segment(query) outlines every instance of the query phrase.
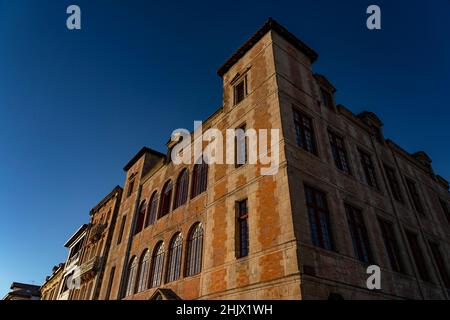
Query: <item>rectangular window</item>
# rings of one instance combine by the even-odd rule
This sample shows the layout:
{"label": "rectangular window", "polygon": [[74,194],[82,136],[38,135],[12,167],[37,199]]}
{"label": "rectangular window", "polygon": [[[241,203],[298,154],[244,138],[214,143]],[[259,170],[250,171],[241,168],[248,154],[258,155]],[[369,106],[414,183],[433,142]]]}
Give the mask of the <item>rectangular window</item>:
{"label": "rectangular window", "polygon": [[394,199],[402,203],[403,203],[403,198],[397,176],[393,168],[385,164],[384,163],[384,167],[388,181]]}
{"label": "rectangular window", "polygon": [[312,119],[308,117],[300,112],[294,109],[294,121],[296,136],[296,141],[298,146],[307,151],[316,155],[317,155],[317,151]]}
{"label": "rectangular window", "polygon": [[331,132],[329,132],[329,137],[332,153],[334,160],[335,164],[339,170],[340,170],[348,174],[350,174],[350,169],[348,163],[346,149],[344,143],[343,138]]}
{"label": "rectangular window", "polygon": [[345,204],[349,227],[350,232],[355,253],[358,259],[363,262],[367,263],[373,261],[369,241],[367,230],[364,222],[361,210],[355,208],[347,204]]}
{"label": "rectangular window", "polygon": [[378,219],[384,244],[391,266],[394,271],[404,273],[404,267],[401,259],[399,253],[398,243],[397,241],[392,223],[385,220],[379,218]]}
{"label": "rectangular window", "polygon": [[248,140],[245,134],[246,130],[246,125],[242,125],[241,127],[237,128],[236,132],[235,145],[235,167],[239,167],[247,163],[248,158],[247,154],[248,146]]}
{"label": "rectangular window", "polygon": [[238,235],[237,242],[237,258],[240,258],[248,256],[249,250],[249,241],[248,218],[248,214],[247,199],[237,202],[236,203],[236,211]]}
{"label": "rectangular window", "polygon": [[110,298],[111,291],[113,283],[115,272],[115,266],[111,268],[110,275],[108,283],[107,291],[106,293],[105,300],[109,300]]}
{"label": "rectangular window", "polygon": [[126,219],[126,218],[125,214],[122,218],[122,220],[120,226],[118,238],[117,243],[118,246],[121,243],[123,235]]}
{"label": "rectangular window", "polygon": [[446,265],[445,263],[438,244],[433,242],[429,241],[429,243],[432,253],[434,259],[438,269],[439,273],[440,274],[445,287],[450,290],[450,280],[449,275],[447,271]]}
{"label": "rectangular window", "polygon": [[420,278],[425,281],[430,281],[430,279],[429,275],[423,255],[419,245],[417,235],[409,231],[406,231],[406,235],[413,257],[415,263],[419,274]]}
{"label": "rectangular window", "polygon": [[234,86],[234,105],[236,105],[240,103],[240,102],[244,100],[247,94],[247,77],[245,76],[244,75],[243,79]]}
{"label": "rectangular window", "polygon": [[364,173],[366,182],[370,186],[378,189],[378,185],[376,177],[375,168],[372,161],[371,156],[367,153],[361,150],[359,150],[361,164],[363,168]]}
{"label": "rectangular window", "polygon": [[135,180],[133,179],[129,181],[128,186],[127,197],[130,197],[133,192],[134,186],[134,182]]}
{"label": "rectangular window", "polygon": [[308,215],[312,240],[312,243],[317,246],[329,250],[333,250],[333,246],[330,229],[329,213],[327,204],[326,195],[322,192],[307,186],[305,186],[305,190],[307,206]]}
{"label": "rectangular window", "polygon": [[410,179],[406,178],[406,182],[410,197],[411,197],[415,210],[419,213],[423,215],[424,213],[424,211],[422,203],[419,195],[417,190],[416,183]]}
{"label": "rectangular window", "polygon": [[448,222],[450,225],[450,210],[447,203],[443,199],[439,199],[440,203],[441,206],[445,216],[446,216]]}
{"label": "rectangular window", "polygon": [[328,108],[332,109],[333,107],[333,100],[332,95],[328,91],[321,88],[321,92],[324,105]]}

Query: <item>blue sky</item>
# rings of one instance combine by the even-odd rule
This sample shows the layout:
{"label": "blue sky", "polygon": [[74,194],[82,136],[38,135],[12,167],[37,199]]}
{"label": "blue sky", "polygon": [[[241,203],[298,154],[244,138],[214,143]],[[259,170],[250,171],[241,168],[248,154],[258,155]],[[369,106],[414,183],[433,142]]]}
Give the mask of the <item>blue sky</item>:
{"label": "blue sky", "polygon": [[[0,0],[0,296],[5,295],[12,281],[42,283],[55,264],[65,260],[67,253],[63,245],[70,235],[89,218],[89,210],[118,184],[122,185],[124,177],[122,167],[144,145],[163,151],[173,128],[192,128],[194,120],[204,119],[221,105],[221,80],[216,74],[217,68],[271,16],[277,20],[319,53],[314,70],[327,76],[337,88],[336,100],[357,113],[365,109],[373,110],[385,124],[384,133],[410,152],[425,150],[432,158],[435,171],[450,180],[450,131],[448,123],[450,116],[450,27],[448,23],[449,0],[420,1],[280,1],[203,1],[157,2],[130,0],[12,1]],[[82,9],[82,31],[68,31],[65,26],[66,6],[77,3]],[[382,31],[370,31],[365,27],[366,9],[369,4],[378,4],[382,11]]]}

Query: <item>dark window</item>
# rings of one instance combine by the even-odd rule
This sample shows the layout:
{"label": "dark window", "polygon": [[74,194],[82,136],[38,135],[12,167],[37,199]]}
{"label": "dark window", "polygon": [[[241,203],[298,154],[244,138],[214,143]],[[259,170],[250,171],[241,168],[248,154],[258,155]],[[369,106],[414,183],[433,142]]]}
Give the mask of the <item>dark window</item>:
{"label": "dark window", "polygon": [[328,108],[332,109],[333,107],[333,100],[332,95],[328,91],[321,88],[322,99],[325,106]]}
{"label": "dark window", "polygon": [[136,222],[135,231],[134,233],[135,235],[141,232],[144,226],[146,213],[147,206],[145,201],[143,201],[140,206]]}
{"label": "dark window", "polygon": [[115,267],[114,265],[111,269],[109,278],[108,285],[106,293],[105,300],[109,300],[110,298],[111,291],[114,279],[115,271]]}
{"label": "dark window", "polygon": [[133,192],[135,179],[131,179],[128,184],[128,186],[127,197],[131,196],[131,195]]}
{"label": "dark window", "polygon": [[424,213],[424,211],[420,197],[417,190],[416,183],[410,179],[406,178],[406,182],[410,197],[411,197],[412,201],[417,212],[423,215]]}
{"label": "dark window", "polygon": [[247,199],[240,201],[236,202],[237,231],[238,231],[236,242],[237,242],[237,247],[236,245],[237,250],[236,254],[237,258],[240,258],[248,256],[249,250],[249,237],[248,214]]}
{"label": "dark window", "polygon": [[298,146],[307,151],[316,155],[317,155],[316,144],[313,126],[311,118],[308,117],[296,110],[294,110],[294,122],[296,134],[296,141]]}
{"label": "dark window", "polygon": [[201,269],[202,261],[203,239],[203,230],[202,225],[199,223],[192,228],[189,234],[187,242],[186,263],[185,276],[192,276],[200,273]]}
{"label": "dark window", "polygon": [[409,245],[419,274],[420,278],[425,281],[430,281],[430,279],[429,275],[423,255],[419,245],[417,235],[411,232],[407,231],[406,230],[406,234]]}
{"label": "dark window", "polygon": [[117,243],[118,246],[121,243],[124,231],[126,220],[126,215],[124,215],[123,217],[122,215],[122,220],[120,226],[118,238]]}
{"label": "dark window", "polygon": [[442,199],[439,199],[440,203],[440,204],[445,215],[449,224],[450,224],[450,210],[447,203]]}
{"label": "dark window", "polygon": [[234,86],[234,103],[235,105],[241,103],[239,102],[243,101],[247,94],[247,87],[246,82],[247,80],[245,75],[242,80]]}
{"label": "dark window", "polygon": [[404,269],[402,261],[400,257],[397,239],[396,240],[394,229],[392,223],[382,219],[378,219],[384,244],[392,269],[397,272],[403,272],[404,274]]}
{"label": "dark window", "polygon": [[138,264],[137,263],[137,258],[133,257],[130,261],[128,266],[127,279],[126,293],[125,296],[129,296],[135,293],[136,283],[136,277]]}
{"label": "dark window", "polygon": [[169,247],[168,262],[166,280],[166,282],[171,282],[179,279],[180,275],[181,263],[182,251],[182,247],[183,239],[181,233],[174,236]]}
{"label": "dark window", "polygon": [[165,243],[162,242],[158,243],[154,250],[152,261],[151,274],[150,287],[156,287],[160,285],[162,281],[162,277],[164,262],[165,253],[164,250],[164,244]]}
{"label": "dark window", "polygon": [[177,208],[185,203],[186,203],[188,195],[189,175],[188,169],[184,169],[180,174],[177,180],[175,194],[174,209]]}
{"label": "dark window", "polygon": [[247,163],[247,157],[248,139],[245,133],[246,131],[246,126],[244,125],[236,129],[235,148],[235,166],[238,167],[242,166],[242,165]]}
{"label": "dark window", "polygon": [[148,283],[148,279],[150,263],[150,254],[148,250],[145,250],[141,256],[139,264],[139,268],[137,282],[137,292],[141,292],[147,289]]}
{"label": "dark window", "polygon": [[161,199],[159,217],[160,218],[166,215],[170,212],[171,200],[173,185],[172,187],[172,183],[169,179],[165,184],[161,194]]}
{"label": "dark window", "polygon": [[195,164],[192,175],[192,185],[191,198],[194,198],[205,191],[206,191],[207,186],[208,170],[208,166],[203,160],[201,164]]}
{"label": "dark window", "polygon": [[339,170],[349,174],[350,173],[350,169],[348,163],[346,149],[344,143],[343,138],[331,132],[329,132],[329,137],[332,153],[334,160],[335,164]]}
{"label": "dark window", "polygon": [[396,200],[403,203],[403,198],[397,176],[393,168],[389,167],[388,165],[384,164],[384,167],[388,181],[392,194],[395,200]]}
{"label": "dark window", "polygon": [[355,208],[347,204],[345,204],[349,227],[350,232],[355,253],[358,259],[363,262],[368,263],[373,261],[369,241],[367,230],[364,221],[361,210]]}
{"label": "dark window", "polygon": [[327,203],[326,196],[323,192],[319,191],[305,185],[305,190],[308,214],[309,221],[312,240],[312,243],[317,246],[329,250],[333,250],[333,246],[331,236],[330,228],[329,213]]}
{"label": "dark window", "polygon": [[429,241],[430,249],[431,247],[432,254],[437,266],[438,270],[440,274],[445,287],[449,289],[450,289],[450,280],[449,275],[447,271],[446,265],[445,263],[438,244],[433,242]]}
{"label": "dark window", "polygon": [[158,200],[158,195],[156,190],[152,195],[150,199],[149,206],[147,210],[147,219],[146,226],[152,225],[156,220],[157,216]]}
{"label": "dark window", "polygon": [[365,177],[366,183],[371,186],[378,189],[378,185],[376,177],[375,168],[372,161],[371,156],[365,152],[361,150],[359,150],[361,165],[362,165]]}

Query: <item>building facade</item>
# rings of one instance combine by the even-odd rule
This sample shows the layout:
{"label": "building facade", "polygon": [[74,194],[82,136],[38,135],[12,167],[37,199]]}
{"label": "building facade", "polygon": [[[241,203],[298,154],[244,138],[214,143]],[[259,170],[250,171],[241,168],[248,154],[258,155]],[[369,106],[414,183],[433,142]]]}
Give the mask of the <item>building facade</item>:
{"label": "building facade", "polygon": [[[237,148],[245,155],[243,164],[198,164],[192,155],[191,164],[175,165],[168,156],[176,144],[169,142],[167,154],[142,148],[125,166],[126,177],[123,194],[101,212],[116,207],[116,216],[102,245],[95,248],[98,239],[88,240],[94,232],[94,225],[101,225],[95,213],[91,216],[91,227],[87,229],[81,265],[88,265],[98,257],[102,260],[102,271],[82,278],[82,290],[71,297],[76,299],[449,299],[450,205],[449,183],[433,171],[430,157],[422,151],[411,154],[383,136],[383,123],[373,112],[366,112],[356,115],[334,100],[335,88],[326,77],[313,72],[312,65],[319,55],[274,20],[270,19],[217,71],[223,82],[223,105],[203,123],[203,129],[216,128],[225,135],[226,129],[279,129],[278,150],[270,144],[267,155],[278,152],[279,165],[272,175],[261,175],[262,163],[250,164],[247,158],[249,136],[243,138]],[[381,290],[369,290],[366,284],[370,264],[381,267]]]}
{"label": "building facade", "polygon": [[57,300],[60,290],[64,272],[64,268],[65,264],[61,263],[58,265],[53,267],[51,275],[46,277],[45,282],[40,289],[41,296],[41,300]]}
{"label": "building facade", "polygon": [[40,286],[35,285],[16,282],[13,282],[10,287],[11,291],[4,296],[3,300],[40,300]]}

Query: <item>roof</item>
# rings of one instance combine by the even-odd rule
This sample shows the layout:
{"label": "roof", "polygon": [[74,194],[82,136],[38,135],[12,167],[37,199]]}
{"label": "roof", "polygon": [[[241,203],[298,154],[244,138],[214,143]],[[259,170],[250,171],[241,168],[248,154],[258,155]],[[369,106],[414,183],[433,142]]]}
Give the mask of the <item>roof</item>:
{"label": "roof", "polygon": [[118,184],[113,190],[98,203],[95,207],[90,210],[90,215],[92,215],[97,211],[104,205],[112,198],[118,193],[121,193],[123,190]]}
{"label": "roof", "polygon": [[302,52],[313,62],[317,60],[318,54],[294,35],[272,18],[269,18],[265,24],[248,40],[218,69],[217,74],[221,77],[241,58],[266,34],[271,30],[275,31],[292,45],[298,49]]}
{"label": "roof", "polygon": [[83,224],[68,240],[65,244],[64,246],[68,248],[71,244],[77,240],[82,233],[86,230],[88,225],[87,224]]}
{"label": "roof", "polygon": [[149,153],[159,157],[165,157],[165,155],[159,152],[147,147],[143,147],[129,162],[125,165],[123,169],[124,171],[128,171],[144,154]]}

